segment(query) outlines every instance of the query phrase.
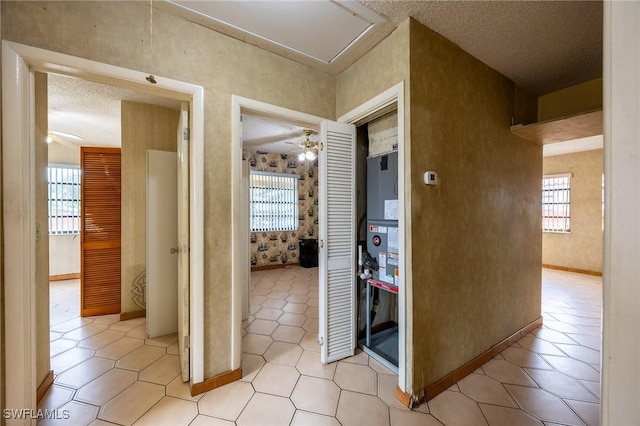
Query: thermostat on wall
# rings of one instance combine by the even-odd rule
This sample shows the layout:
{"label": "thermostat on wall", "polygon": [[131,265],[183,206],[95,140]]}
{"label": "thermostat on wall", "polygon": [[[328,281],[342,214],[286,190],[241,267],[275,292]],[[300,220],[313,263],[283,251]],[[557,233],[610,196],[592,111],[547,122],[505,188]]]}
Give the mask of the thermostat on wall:
{"label": "thermostat on wall", "polygon": [[427,185],[437,185],[438,183],[438,175],[436,172],[432,171],[428,171],[424,173],[424,183]]}

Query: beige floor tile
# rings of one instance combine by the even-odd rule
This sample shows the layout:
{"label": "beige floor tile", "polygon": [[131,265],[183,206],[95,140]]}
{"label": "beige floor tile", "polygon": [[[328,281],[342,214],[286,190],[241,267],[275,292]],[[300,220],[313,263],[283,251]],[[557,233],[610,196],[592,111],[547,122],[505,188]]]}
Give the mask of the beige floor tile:
{"label": "beige floor tile", "polygon": [[60,338],[55,340],[50,343],[50,357],[54,357],[72,348],[77,346],[78,342],[79,341]]}
{"label": "beige floor tile", "polygon": [[294,415],[291,426],[340,426],[340,423],[333,417],[297,410]]}
{"label": "beige floor tile", "polygon": [[309,297],[305,294],[309,291],[305,289],[304,294],[292,294],[286,298],[286,301],[290,303],[305,304],[309,299]]}
{"label": "beige floor tile", "polygon": [[307,300],[306,304],[310,307],[313,307],[318,308],[319,306],[319,302],[318,297],[311,297]]}
{"label": "beige floor tile", "polygon": [[238,381],[215,389],[206,393],[198,402],[199,412],[208,416],[220,418],[225,420],[234,421],[236,420],[254,394],[254,389],[250,383]]}
{"label": "beige floor tile", "polygon": [[314,413],[326,415],[335,416],[341,389],[332,381],[306,376],[302,376],[296,385],[291,398],[296,408]]}
{"label": "beige floor tile", "polygon": [[370,356],[368,362],[370,367],[375,371],[380,374],[384,374],[396,376],[397,378],[397,374],[390,370],[385,366],[371,357]]}
{"label": "beige floor tile", "polygon": [[301,356],[296,365],[297,370],[303,375],[330,380],[333,379],[337,365],[337,363],[323,364],[320,361],[320,357],[319,353],[310,351],[304,351]]}
{"label": "beige floor tile", "polygon": [[364,352],[359,349],[356,349],[356,353],[352,356],[344,359],[343,362],[354,363],[364,365],[368,365],[369,363],[369,359],[370,357]]}
{"label": "beige floor tile", "polygon": [[50,334],[50,342],[56,341],[57,340],[63,337],[63,333],[51,331]]}
{"label": "beige floor tile", "polygon": [[137,381],[129,387],[101,407],[99,415],[100,419],[117,423],[124,425],[129,425],[133,423],[165,396],[165,390],[164,386],[143,382]]}
{"label": "beige floor tile", "polygon": [[479,406],[482,412],[489,423],[490,426],[543,426],[542,422],[524,411],[517,409],[485,404],[480,403]]}
{"label": "beige floor tile", "polygon": [[180,353],[179,345],[177,341],[168,346],[167,349],[167,354],[172,355],[179,355]]}
{"label": "beige floor tile", "polygon": [[64,338],[76,340],[80,341],[86,339],[103,331],[109,327],[105,324],[97,324],[91,323],[66,333],[65,332]]}
{"label": "beige floor tile", "polygon": [[250,303],[252,304],[261,305],[267,298],[266,296],[256,295],[257,294],[252,294],[250,297]]}
{"label": "beige floor tile", "polygon": [[305,322],[302,327],[307,331],[316,332],[318,332],[319,329],[318,324],[318,319],[316,318],[308,318]]}
{"label": "beige floor tile", "polygon": [[243,377],[242,378],[243,381],[251,382],[256,376],[260,370],[265,364],[264,358],[260,355],[251,354],[247,353],[242,353],[241,365]]}
{"label": "beige floor tile", "polygon": [[152,426],[161,426],[159,425],[174,426],[189,425],[198,414],[197,403],[181,399],[165,396],[139,419],[133,424],[141,426],[145,425]]}
{"label": "beige floor tile", "polygon": [[[571,339],[577,342],[581,345],[592,349],[600,352],[601,346],[601,336],[596,336],[581,334],[567,334]],[[560,342],[563,343],[565,342]],[[567,342],[570,343],[572,342]]]}
{"label": "beige floor tile", "polygon": [[53,384],[49,389],[38,405],[38,409],[45,409],[54,410],[65,404],[70,401],[73,397],[74,391],[70,389],[60,386]]}
{"label": "beige floor tile", "polygon": [[79,388],[93,380],[113,368],[115,361],[96,357],[92,357],[59,375],[56,377],[56,383],[75,388]]}
{"label": "beige floor tile", "polygon": [[598,398],[589,391],[576,379],[555,371],[527,369],[528,372],[541,388],[559,397],[592,402],[598,402]]}
{"label": "beige floor tile", "polygon": [[263,393],[280,396],[287,397],[291,395],[300,375],[294,367],[271,363],[266,363],[252,382],[255,390]]}
{"label": "beige floor tile", "polygon": [[263,308],[279,309],[280,311],[287,303],[287,302],[281,299],[266,299],[262,304]]}
{"label": "beige floor tile", "polygon": [[[291,288],[291,287],[289,284],[285,283],[281,284],[277,284],[272,287],[272,291],[281,291],[290,292]],[[281,281],[283,280],[278,280]]]}
{"label": "beige floor tile", "polygon": [[388,406],[393,407],[399,409],[407,410],[408,408],[401,403],[396,397],[396,389],[398,386],[398,377],[394,375],[378,374],[377,377],[378,386],[377,393],[378,397],[382,399]]}
{"label": "beige floor tile", "polygon": [[[66,321],[56,324],[55,325],[53,320],[51,321],[52,327],[51,325],[50,330],[56,332],[67,333],[92,323],[94,321],[91,319],[83,318],[79,316],[72,313],[65,313]],[[74,340],[79,340],[78,338]]]}
{"label": "beige floor tile", "polygon": [[101,348],[97,351],[96,356],[117,360],[130,353],[144,344],[144,340],[133,338],[128,337],[124,337],[106,346]]}
{"label": "beige floor tile", "polygon": [[437,419],[445,425],[466,425],[464,426],[486,425],[487,423],[476,402],[460,392],[445,391],[428,402],[430,413]]}
{"label": "beige floor tile", "polygon": [[136,371],[140,371],[142,370],[166,354],[165,348],[143,345],[117,361],[116,367]]}
{"label": "beige floor tile", "polygon": [[125,333],[117,331],[109,330],[105,330],[88,338],[83,340],[78,343],[78,347],[81,347],[96,350],[108,345],[124,337]]}
{"label": "beige floor tile", "polygon": [[577,379],[593,381],[599,381],[600,377],[600,373],[590,365],[574,359],[566,357],[562,357],[547,355],[542,355],[543,357],[554,369]]}
{"label": "beige floor tile", "polygon": [[294,406],[289,399],[271,395],[256,393],[251,399],[237,421],[238,426],[275,426],[288,425],[292,420],[295,410]]}
{"label": "beige floor tile", "polygon": [[89,426],[113,426],[117,424],[110,422],[108,422],[100,419],[96,419],[90,423]]}
{"label": "beige floor tile", "polygon": [[517,385],[538,387],[537,386],[534,381],[525,373],[523,369],[508,361],[493,359],[481,366],[484,373],[502,383],[516,384]]}
{"label": "beige floor tile", "polygon": [[308,307],[306,304],[300,303],[286,303],[282,308],[282,309],[285,313],[304,314]]}
{"label": "beige floor tile", "polygon": [[109,325],[114,324],[120,321],[120,314],[109,314],[107,315],[103,315],[91,317],[92,318],[94,323],[99,324],[104,324]]}
{"label": "beige floor tile", "polygon": [[127,332],[141,325],[146,323],[146,318],[137,318],[129,320],[123,321],[109,325],[109,329],[119,331]]}
{"label": "beige floor tile", "polygon": [[295,366],[297,363],[303,351],[299,345],[281,342],[273,342],[271,345],[263,355],[266,361],[269,362],[291,366]]}
{"label": "beige floor tile", "polygon": [[56,414],[57,419],[45,419],[38,422],[38,425],[46,426],[53,425],[88,425],[95,419],[98,413],[98,407],[94,407],[94,406],[75,401],[71,401],[61,407]]}
{"label": "beige floor tile", "polygon": [[300,342],[300,346],[306,351],[320,352],[320,347],[318,341],[318,334],[313,332],[305,332],[305,334]]}
{"label": "beige floor tile", "polygon": [[339,361],[337,366],[334,378],[335,382],[341,389],[373,395],[377,395],[377,374],[367,365],[363,365]]}
{"label": "beige floor tile", "polygon": [[242,338],[242,352],[249,353],[259,355],[263,355],[269,347],[273,342],[273,339],[269,336],[257,334],[248,334]]}
{"label": "beige floor tile", "polygon": [[371,426],[389,426],[389,408],[377,397],[349,391],[341,391],[336,417],[343,426],[360,426],[364,425]]}
{"label": "beige floor tile", "polygon": [[391,426],[442,426],[442,424],[431,415],[429,414],[404,410],[390,409],[390,414]]}
{"label": "beige floor tile", "polygon": [[599,351],[592,349],[588,347],[575,345],[557,344],[558,348],[560,349],[570,357],[589,364],[600,364],[601,359],[601,355]]}
{"label": "beige floor tile", "polygon": [[288,296],[289,298],[289,293],[284,291],[271,291],[267,296],[268,298],[279,299],[286,299]]}
{"label": "beige floor tile", "polygon": [[145,345],[164,347],[166,348],[177,342],[178,337],[177,333],[172,333],[167,335],[150,338],[145,339]]}
{"label": "beige floor tile", "polygon": [[307,318],[319,318],[319,308],[317,307],[311,306],[310,305],[304,313]]}
{"label": "beige floor tile", "polygon": [[199,414],[193,421],[189,426],[235,426],[235,423],[217,418],[208,416],[201,414]]}
{"label": "beige floor tile", "polygon": [[502,385],[501,383],[486,375],[470,374],[457,383],[461,392],[478,402],[508,407],[513,407],[517,408],[517,405]]}
{"label": "beige floor tile", "polygon": [[280,325],[270,336],[276,341],[298,344],[301,340],[305,333],[304,329],[299,327],[295,327],[284,325]]}
{"label": "beige floor tile", "polygon": [[50,359],[51,369],[57,374],[61,373],[71,368],[92,357],[95,352],[92,350],[74,347]]}
{"label": "beige floor tile", "polygon": [[[574,333],[581,334],[585,332],[578,327],[578,326],[549,318],[550,317],[545,317],[544,324],[546,328],[564,333]],[[554,317],[557,317],[557,314],[554,314]]]}
{"label": "beige floor tile", "polygon": [[505,359],[521,367],[525,367],[541,369],[552,369],[537,353],[521,348],[511,346],[502,352],[502,354]]}
{"label": "beige floor tile", "polygon": [[601,398],[601,387],[600,382],[586,381],[582,380],[578,380],[581,384],[587,388],[590,392],[596,396],[596,397]]}
{"label": "beige floor tile", "polygon": [[545,340],[540,339],[530,334],[522,338],[518,342],[518,344],[525,349],[541,354],[558,355],[562,356],[563,352],[557,347],[552,343]]}
{"label": "beige floor tile", "polygon": [[[258,319],[276,321],[283,313],[283,311],[279,309],[267,308],[263,307],[262,309],[255,313],[255,318]],[[273,299],[276,300],[278,299]]]}
{"label": "beige floor tile", "polygon": [[600,408],[599,404],[580,401],[564,400],[581,418],[588,426],[600,426]]}
{"label": "beige floor tile", "polygon": [[305,315],[292,313],[287,312],[278,318],[278,324],[285,325],[297,327],[301,327],[307,321],[307,317]]}
{"label": "beige floor tile", "polygon": [[575,344],[576,342],[565,334],[560,332],[543,327],[542,327],[532,332],[533,335],[538,338],[552,343],[558,343]]}
{"label": "beige floor tile", "polygon": [[516,400],[523,409],[544,421],[553,422],[570,425],[583,425],[580,420],[565,404],[561,399],[544,390],[535,388],[511,385],[505,385],[506,388]]}
{"label": "beige floor tile", "polygon": [[251,295],[261,296],[265,296],[271,291],[269,288],[265,288],[253,287],[250,291]]}
{"label": "beige floor tile", "polygon": [[166,387],[166,395],[169,396],[195,402],[199,401],[205,394],[198,394],[194,396],[191,396],[189,382],[183,382],[181,375],[177,375]]}
{"label": "beige floor tile", "polygon": [[137,379],[137,372],[122,370],[114,368],[78,390],[76,394],[75,399],[95,405],[100,406],[104,404],[118,394],[133,384]]}
{"label": "beige floor tile", "polygon": [[273,331],[277,328],[278,324],[277,322],[272,320],[256,319],[246,328],[247,332],[254,334],[270,335]]}
{"label": "beige floor tile", "polygon": [[146,324],[142,324],[137,327],[133,328],[133,329],[126,332],[126,336],[135,338],[146,339],[147,335]]}
{"label": "beige floor tile", "polygon": [[158,384],[162,385],[166,385],[172,381],[176,376],[180,375],[181,371],[179,357],[174,355],[164,355],[140,372],[139,376],[139,380]]}

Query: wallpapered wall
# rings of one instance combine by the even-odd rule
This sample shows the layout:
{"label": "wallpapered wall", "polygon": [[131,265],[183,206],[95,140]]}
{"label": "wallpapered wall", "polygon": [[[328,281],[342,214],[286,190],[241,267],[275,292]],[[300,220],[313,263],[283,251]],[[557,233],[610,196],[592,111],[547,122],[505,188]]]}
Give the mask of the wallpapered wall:
{"label": "wallpapered wall", "polygon": [[301,177],[298,182],[299,216],[299,229],[295,231],[256,232],[250,233],[251,267],[290,263],[297,263],[299,258],[299,239],[317,239],[318,231],[318,160],[301,162],[297,158],[297,154],[292,155],[257,152],[253,153],[246,150],[243,153],[243,161],[248,161],[250,170],[297,174]]}

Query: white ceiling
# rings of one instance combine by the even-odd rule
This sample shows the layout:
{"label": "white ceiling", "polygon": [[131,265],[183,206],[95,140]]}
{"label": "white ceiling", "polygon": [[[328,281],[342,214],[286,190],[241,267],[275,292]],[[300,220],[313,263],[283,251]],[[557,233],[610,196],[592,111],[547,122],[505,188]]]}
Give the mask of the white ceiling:
{"label": "white ceiling", "polygon": [[247,114],[242,114],[242,127],[243,147],[248,150],[253,152],[257,151],[273,153],[292,153],[300,150],[300,143],[307,139],[304,133],[305,129],[314,130],[308,139],[316,143],[318,140],[317,130],[312,127],[283,121],[273,118]]}
{"label": "white ceiling", "polygon": [[[442,35],[532,93],[538,95],[602,76],[602,1],[445,1],[321,0],[205,1],[177,0],[155,2],[155,7],[313,67],[337,74],[361,57],[399,24],[410,16]],[[124,99],[179,108],[176,101],[98,84],[51,75],[49,92],[50,129],[79,136],[85,145],[119,146],[120,142],[120,101]],[[261,116],[245,120],[245,143],[248,148],[281,152],[289,150],[290,144],[276,144],[275,139],[298,143],[303,139],[301,125],[286,125]],[[585,146],[583,141],[576,146]]]}
{"label": "white ceiling", "polygon": [[547,144],[543,145],[543,156],[545,157],[561,155],[573,153],[598,149],[602,149],[604,145],[603,142],[603,135],[596,135],[598,136],[593,136],[561,142]]}

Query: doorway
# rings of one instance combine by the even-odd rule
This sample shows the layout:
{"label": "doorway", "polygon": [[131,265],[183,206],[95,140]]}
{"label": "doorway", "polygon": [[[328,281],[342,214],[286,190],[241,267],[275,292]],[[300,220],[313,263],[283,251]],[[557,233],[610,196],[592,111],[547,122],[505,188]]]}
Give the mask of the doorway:
{"label": "doorway", "polygon": [[195,153],[190,172],[193,181],[190,190],[191,254],[195,259],[191,264],[191,285],[190,304],[196,315],[190,326],[192,382],[204,381],[203,367],[202,308],[202,189],[203,108],[202,99],[203,91],[201,87],[166,79],[155,87],[145,83],[146,74],[102,64],[96,62],[5,41],[3,45],[3,71],[8,78],[3,80],[3,103],[13,111],[3,117],[3,140],[5,184],[3,189],[5,218],[13,225],[5,229],[4,240],[6,246],[14,247],[13,251],[5,251],[5,273],[6,282],[5,293],[7,312],[14,320],[6,325],[6,337],[14,342],[13,350],[6,353],[6,368],[15,373],[7,377],[7,387],[16,390],[7,396],[6,403],[11,406],[35,408],[35,388],[39,385],[34,367],[38,344],[33,337],[36,333],[34,318],[37,314],[35,297],[37,293],[34,280],[36,259],[31,224],[35,222],[35,200],[33,189],[35,182],[33,148],[35,142],[33,116],[33,72],[53,72],[79,76],[88,80],[102,82],[169,96],[191,103],[192,116],[192,145]]}

